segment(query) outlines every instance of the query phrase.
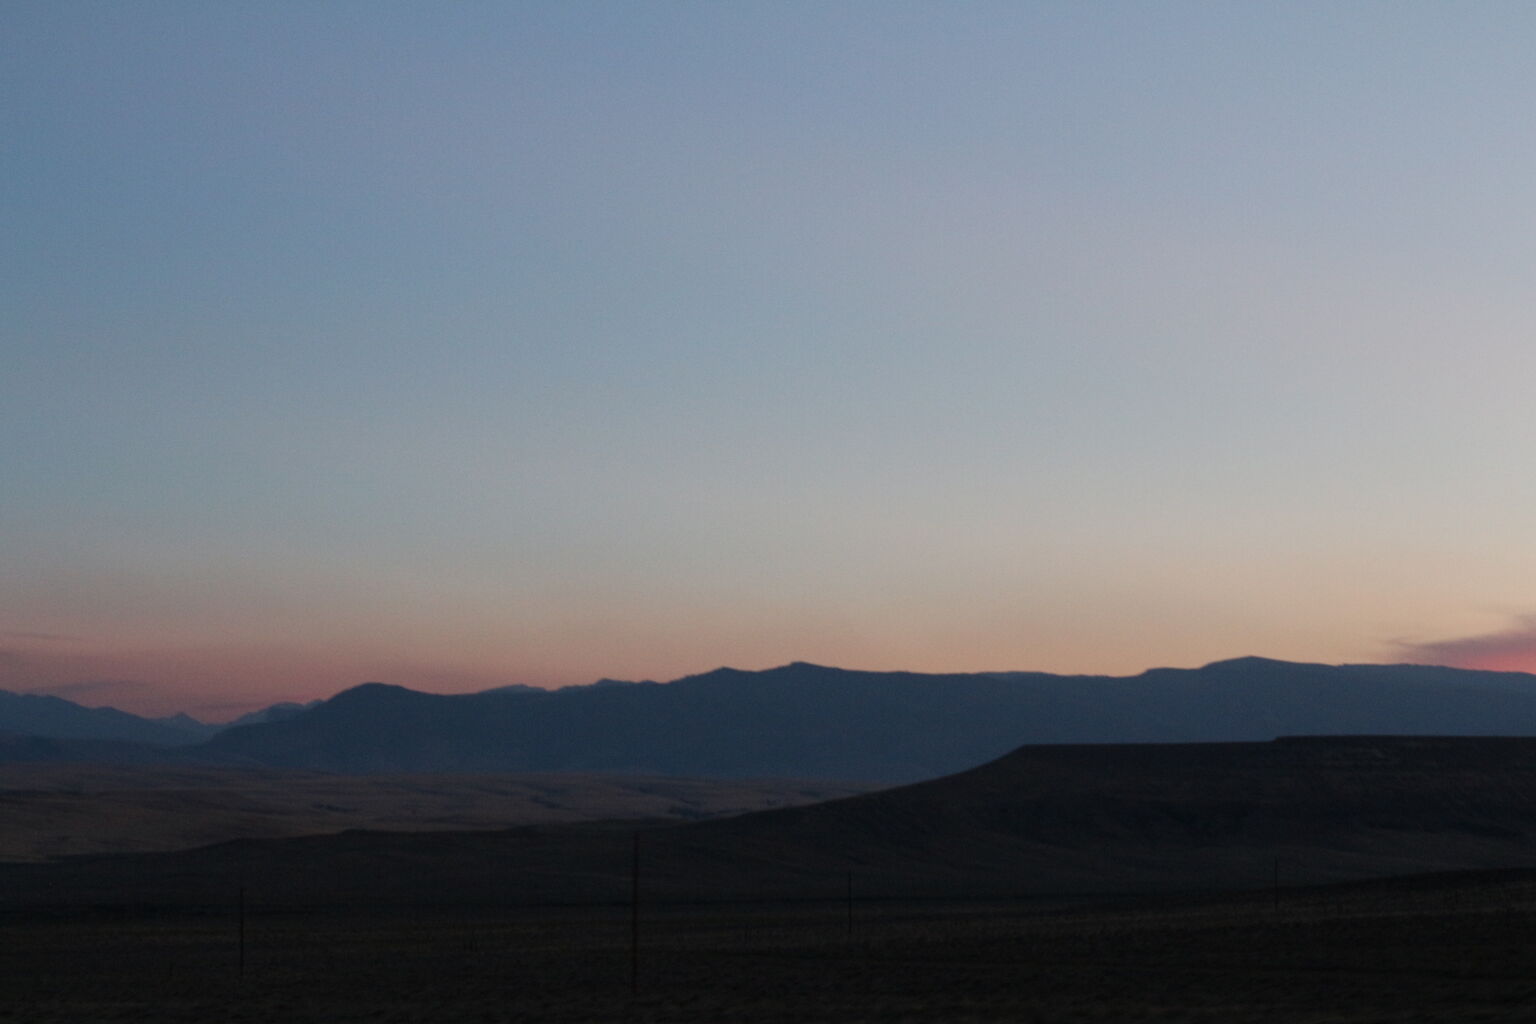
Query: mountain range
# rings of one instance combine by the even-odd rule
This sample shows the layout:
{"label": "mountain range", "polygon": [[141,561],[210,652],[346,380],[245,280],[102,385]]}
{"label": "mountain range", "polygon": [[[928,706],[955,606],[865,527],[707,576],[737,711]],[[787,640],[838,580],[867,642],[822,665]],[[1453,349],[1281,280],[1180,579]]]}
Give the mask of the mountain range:
{"label": "mountain range", "polygon": [[44,752],[83,759],[125,760],[136,762],[155,760],[159,748],[183,748],[202,743],[227,728],[282,720],[321,703],[317,700],[306,704],[283,702],[254,711],[223,724],[208,724],[185,713],[150,719],[111,707],[87,707],[57,696],[0,690],[0,761],[13,760],[17,749],[28,747],[40,755]]}
{"label": "mountain range", "polygon": [[0,733],[72,740],[106,740],[167,746],[191,745],[205,740],[218,730],[184,714],[158,719],[146,718],[109,707],[89,708],[57,696],[0,691]]}
{"label": "mountain range", "polygon": [[108,708],[86,709],[57,698],[0,694],[1,760],[185,761],[350,773],[561,771],[732,778],[783,777],[902,783],[961,771],[1026,744],[1232,742],[1300,735],[1536,735],[1536,675],[1423,666],[1302,664],[1251,657],[1216,662],[1197,669],[1153,669],[1135,676],[1064,676],[1041,673],[930,674],[844,670],[799,662],[760,672],[724,668],[666,683],[603,682],[551,691],[515,686],[462,695],[438,695],[370,682],[310,705],[280,705],[221,728],[139,718]]}
{"label": "mountain range", "polygon": [[365,684],[281,721],[226,729],[194,751],[223,761],[342,772],[459,771],[573,771],[727,777],[770,776],[908,782],[961,771],[1026,744],[1169,743],[1266,740],[1289,735],[1359,734],[1536,735],[1536,676],[1419,666],[1324,666],[1243,657],[1191,670],[1155,669],[1133,677],[1060,676],[1041,673],[931,674],[853,671],[799,663],[759,672],[722,669],[664,684],[597,685],[550,691],[516,689],[444,697],[381,684]]}

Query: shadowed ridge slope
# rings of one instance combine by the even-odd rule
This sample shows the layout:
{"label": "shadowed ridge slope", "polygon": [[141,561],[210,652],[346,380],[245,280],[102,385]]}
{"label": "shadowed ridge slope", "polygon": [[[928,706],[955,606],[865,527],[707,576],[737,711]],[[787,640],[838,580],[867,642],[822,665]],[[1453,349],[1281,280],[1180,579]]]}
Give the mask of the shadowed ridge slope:
{"label": "shadowed ridge slope", "polygon": [[892,889],[986,885],[1028,892],[1260,886],[1276,858],[1284,858],[1288,875],[1322,881],[1457,869],[1536,866],[1536,738],[1289,737],[1269,743],[1031,746],[955,776],[836,801],[691,826],[686,839],[764,865],[822,860],[827,872],[843,861]]}

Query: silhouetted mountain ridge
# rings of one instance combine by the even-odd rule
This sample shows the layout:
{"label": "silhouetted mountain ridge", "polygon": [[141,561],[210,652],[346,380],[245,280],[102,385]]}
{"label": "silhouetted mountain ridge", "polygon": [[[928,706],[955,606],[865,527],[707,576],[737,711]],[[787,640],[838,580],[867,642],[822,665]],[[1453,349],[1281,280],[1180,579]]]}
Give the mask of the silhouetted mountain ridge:
{"label": "silhouetted mountain ridge", "polygon": [[1327,666],[1249,657],[1215,662],[1197,669],[1158,668],[1130,677],[1054,675],[1034,672],[943,674],[859,671],[798,662],[758,672],[724,667],[664,684],[598,684],[553,690],[503,689],[463,695],[433,695],[383,683],[362,684],[285,720],[228,729],[197,750],[211,757],[286,767],[348,772],[415,771],[583,771],[726,777],[805,777],[909,781],[961,771],[1025,744],[1255,742],[1290,735],[1536,735],[1536,675],[1408,665]]}
{"label": "silhouetted mountain ridge", "polygon": [[290,702],[280,702],[240,716],[221,726],[204,726],[214,733],[221,731],[226,728],[243,725],[260,724],[285,719],[319,705],[322,701],[317,699],[306,703]]}
{"label": "silhouetted mountain ridge", "polygon": [[209,724],[184,713],[150,719],[111,707],[87,707],[57,696],[0,691],[0,763],[23,761],[99,761],[105,763],[141,764],[207,759],[207,753],[190,753],[211,737],[231,726],[279,721],[321,704],[319,700],[304,704],[290,702],[278,703],[247,714],[225,724]]}
{"label": "silhouetted mountain ridge", "polygon": [[183,714],[163,719],[150,719],[109,707],[89,708],[57,696],[0,691],[0,732],[21,736],[36,736],[69,740],[104,740],[172,746],[183,746],[198,743],[210,735],[210,728]]}

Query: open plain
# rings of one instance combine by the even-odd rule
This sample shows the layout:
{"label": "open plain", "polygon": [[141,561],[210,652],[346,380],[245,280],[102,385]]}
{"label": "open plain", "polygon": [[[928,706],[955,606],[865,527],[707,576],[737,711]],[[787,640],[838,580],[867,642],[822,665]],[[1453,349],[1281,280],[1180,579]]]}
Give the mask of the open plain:
{"label": "open plain", "polygon": [[242,929],[236,904],[172,912],[148,908],[12,911],[0,920],[0,1022],[26,1024],[147,1021],[196,1022],[797,1021],[1072,1021],[1329,1022],[1529,1020],[1536,1007],[1536,875],[1472,873],[1343,886],[1079,903],[1032,901],[949,902],[845,900],[664,906],[642,902],[636,932],[629,907],[413,907],[283,910],[247,905]]}
{"label": "open plain", "polygon": [[217,1021],[1219,1021],[1312,1022],[1529,1020],[1536,1011],[1536,740],[1346,737],[1258,744],[1027,748],[957,776],[815,804],[690,823],[664,819],[541,824],[494,831],[365,831],[287,838],[249,838],[178,851],[87,855],[0,865],[0,1022]]}
{"label": "open plain", "polygon": [[0,765],[0,863],[38,861],[77,855],[177,850],[237,839],[278,838],[366,829],[425,831],[488,829],[605,819],[694,820],[831,799],[875,788],[854,783],[757,779],[718,780],[568,773],[425,773],[360,776],[311,771],[195,765],[133,765],[14,763]]}

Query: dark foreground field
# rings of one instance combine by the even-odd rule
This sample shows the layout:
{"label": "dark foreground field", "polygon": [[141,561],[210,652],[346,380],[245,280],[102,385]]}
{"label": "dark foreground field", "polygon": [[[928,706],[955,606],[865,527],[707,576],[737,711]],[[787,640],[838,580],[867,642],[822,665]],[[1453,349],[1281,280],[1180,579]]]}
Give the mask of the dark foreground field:
{"label": "dark foreground field", "polygon": [[[1536,1019],[1536,739],[1344,737],[1254,744],[1026,748],[957,776],[828,802],[692,823],[617,821],[538,825],[493,831],[374,831],[234,841],[170,852],[99,855],[0,865],[0,1024],[73,1022],[846,1021],[1527,1021]],[[639,850],[639,982],[632,992],[630,895]]]}
{"label": "dark foreground field", "polygon": [[1526,1021],[1536,1015],[1536,873],[1501,873],[1205,897],[1167,897],[1109,904],[852,902],[839,901],[670,907],[641,904],[637,989],[633,991],[629,907],[277,911],[247,906],[242,967],[238,909],[10,911],[0,920],[0,1021],[30,1024],[103,1021],[230,1022],[759,1021],[1317,1021]]}

